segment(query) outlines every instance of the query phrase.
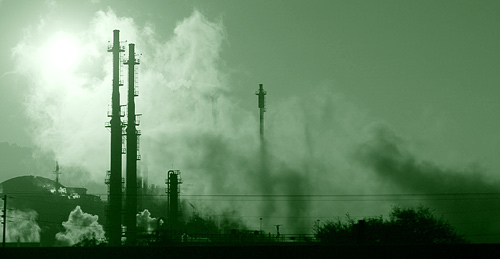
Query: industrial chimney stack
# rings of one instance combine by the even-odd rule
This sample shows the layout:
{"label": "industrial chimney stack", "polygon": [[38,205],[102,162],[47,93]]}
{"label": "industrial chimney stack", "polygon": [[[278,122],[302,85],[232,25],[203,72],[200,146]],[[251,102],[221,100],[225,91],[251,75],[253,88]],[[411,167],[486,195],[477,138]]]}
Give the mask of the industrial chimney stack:
{"label": "industrial chimney stack", "polygon": [[180,210],[179,203],[180,205],[180,185],[182,182],[180,174],[180,170],[169,170],[167,173],[167,179],[166,179],[168,199],[168,226],[171,231],[176,232],[178,229],[178,221]]}
{"label": "industrial chimney stack", "polygon": [[126,178],[126,192],[125,215],[125,224],[127,227],[127,244],[131,245],[135,243],[137,232],[136,219],[138,200],[137,160],[140,160],[140,155],[138,155],[138,140],[140,133],[135,127],[139,125],[139,121],[136,119],[135,106],[135,98],[138,94],[135,84],[135,70],[134,66],[139,64],[139,59],[136,59],[134,44],[129,44],[129,59],[123,63],[128,65],[128,116],[126,132],[127,140]]}
{"label": "industrial chimney stack", "polygon": [[266,111],[265,104],[265,96],[267,93],[263,88],[263,84],[259,84],[259,90],[254,94],[258,95],[258,106],[260,110],[260,134],[261,142],[263,145],[264,137],[264,112]]}
{"label": "industrial chimney stack", "polygon": [[113,77],[112,100],[112,114],[107,116],[111,117],[110,123],[105,126],[112,128],[111,129],[111,146],[110,169],[107,174],[105,182],[109,184],[108,195],[108,200],[109,204],[107,218],[109,245],[112,246],[120,246],[122,232],[121,228],[122,198],[122,130],[120,98],[119,88],[122,84],[120,80],[120,53],[125,51],[123,47],[120,45],[119,36],[119,30],[113,30],[113,44],[108,47],[108,52],[113,52]]}

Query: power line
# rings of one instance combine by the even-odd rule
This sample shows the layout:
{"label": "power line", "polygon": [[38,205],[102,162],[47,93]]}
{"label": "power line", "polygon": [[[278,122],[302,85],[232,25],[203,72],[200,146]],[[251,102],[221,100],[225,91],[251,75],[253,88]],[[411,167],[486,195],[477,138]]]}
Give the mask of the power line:
{"label": "power line", "polygon": [[[475,195],[480,196],[489,196],[496,195],[500,197],[500,192],[496,192],[482,193],[475,192],[473,193],[399,193],[377,194],[184,194],[180,196],[187,197],[382,197],[405,196],[471,196]],[[66,197],[67,195],[59,195],[51,193],[20,192],[13,192],[8,194],[11,195],[41,196],[45,195]],[[80,194],[83,196],[94,196],[109,195],[106,193],[96,193],[92,194]],[[151,194],[139,195],[142,196],[168,196],[163,193],[161,194]]]}

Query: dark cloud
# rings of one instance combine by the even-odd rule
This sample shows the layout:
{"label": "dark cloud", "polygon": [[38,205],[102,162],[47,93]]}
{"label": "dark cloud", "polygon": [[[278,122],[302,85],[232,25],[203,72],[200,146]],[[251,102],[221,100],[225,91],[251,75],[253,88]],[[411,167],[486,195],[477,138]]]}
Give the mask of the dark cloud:
{"label": "dark cloud", "polygon": [[[500,195],[492,194],[500,192],[500,183],[488,180],[486,172],[480,169],[469,168],[456,170],[444,167],[432,162],[420,160],[405,147],[405,142],[387,127],[379,126],[373,132],[373,139],[360,146],[354,157],[378,176],[382,182],[389,182],[399,193],[414,194],[422,194],[414,196],[407,196],[410,200],[414,199],[430,207],[440,214],[469,239],[475,242],[497,242],[500,238],[500,221],[497,220],[500,209],[498,202]],[[395,203],[405,203],[405,201],[396,201]]]}

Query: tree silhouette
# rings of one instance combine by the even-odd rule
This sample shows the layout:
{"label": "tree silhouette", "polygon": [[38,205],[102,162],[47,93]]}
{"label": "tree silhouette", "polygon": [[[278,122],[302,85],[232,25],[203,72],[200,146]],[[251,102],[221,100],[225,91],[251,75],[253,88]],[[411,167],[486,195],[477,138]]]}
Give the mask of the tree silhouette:
{"label": "tree silhouette", "polygon": [[384,220],[382,216],[373,218],[366,218],[356,223],[348,214],[346,223],[340,220],[334,221],[327,221],[324,225],[315,227],[315,236],[322,242],[336,244],[459,244],[468,243],[468,241],[456,233],[455,229],[447,222],[441,218],[436,218],[429,208],[422,207],[414,208],[402,208],[397,206],[392,209],[388,220]]}

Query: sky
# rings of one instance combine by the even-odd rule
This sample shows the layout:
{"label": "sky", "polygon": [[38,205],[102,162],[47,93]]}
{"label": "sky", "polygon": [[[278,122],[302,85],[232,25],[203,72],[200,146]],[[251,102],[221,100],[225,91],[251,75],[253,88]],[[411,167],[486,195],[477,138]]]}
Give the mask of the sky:
{"label": "sky", "polygon": [[[173,167],[182,170],[185,193],[198,194],[222,193],[293,194],[360,194],[498,192],[500,162],[497,158],[500,139],[499,103],[500,65],[500,3],[496,1],[236,1],[232,0],[195,1],[123,1],[103,0],[81,1],[24,1],[2,0],[0,4],[0,117],[0,141],[34,151],[34,158],[49,157],[67,168],[67,181],[74,185],[83,184],[96,192],[104,190],[103,180],[109,165],[109,134],[104,127],[111,97],[111,54],[105,51],[113,29],[119,29],[121,40],[136,44],[136,52],[142,54],[138,72],[137,112],[141,114],[141,170],[148,170],[151,182],[162,183],[165,171]],[[314,219],[341,216],[348,212],[355,216],[386,215],[393,202],[339,202],[327,207],[321,202],[267,202],[261,203],[230,201],[223,208],[236,208],[249,223],[265,213],[276,220],[281,215],[295,215],[308,223],[295,223],[284,217],[284,226],[293,224],[298,229],[308,228]],[[474,226],[471,213],[493,206],[482,201],[473,205],[463,200],[455,201],[455,206],[425,199],[425,204],[436,209],[449,219],[467,225],[461,229],[471,235],[486,234]],[[261,82],[267,92],[266,133],[266,161],[259,155],[257,99],[254,94]],[[500,222],[494,221],[499,209],[482,219],[496,226],[480,225],[491,236],[500,234]],[[30,174],[52,176],[48,163],[33,163]],[[23,173],[12,165],[0,181]],[[3,154],[5,161],[14,159],[13,152]],[[122,103],[126,94],[123,86]]]}

